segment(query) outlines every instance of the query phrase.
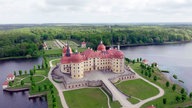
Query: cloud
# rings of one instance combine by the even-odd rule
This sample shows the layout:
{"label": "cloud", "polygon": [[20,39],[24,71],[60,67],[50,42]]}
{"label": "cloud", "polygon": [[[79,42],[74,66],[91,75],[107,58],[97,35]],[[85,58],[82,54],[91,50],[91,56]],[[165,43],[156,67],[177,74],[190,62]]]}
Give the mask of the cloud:
{"label": "cloud", "polygon": [[52,0],[0,0],[0,23],[34,23],[57,22],[86,22],[125,22],[167,22],[171,21],[172,22],[191,22],[192,20],[190,13],[192,12],[192,0],[109,0]]}

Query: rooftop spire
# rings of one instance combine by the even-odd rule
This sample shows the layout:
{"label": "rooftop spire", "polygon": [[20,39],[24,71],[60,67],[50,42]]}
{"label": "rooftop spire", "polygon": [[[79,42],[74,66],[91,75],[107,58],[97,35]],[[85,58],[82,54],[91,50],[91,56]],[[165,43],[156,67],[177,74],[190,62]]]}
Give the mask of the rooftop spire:
{"label": "rooftop spire", "polygon": [[101,39],[100,44],[103,44],[102,40]]}
{"label": "rooftop spire", "polygon": [[70,57],[71,54],[70,53],[69,45],[67,43],[67,47],[66,56],[69,57]]}

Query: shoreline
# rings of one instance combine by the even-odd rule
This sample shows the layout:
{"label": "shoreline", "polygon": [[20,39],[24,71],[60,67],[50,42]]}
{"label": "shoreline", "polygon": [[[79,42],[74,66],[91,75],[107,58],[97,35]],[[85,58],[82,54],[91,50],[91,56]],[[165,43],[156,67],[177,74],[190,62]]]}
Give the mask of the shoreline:
{"label": "shoreline", "polygon": [[[21,88],[9,88],[2,90],[4,91],[14,93],[14,92],[18,92],[29,91],[29,88],[28,87],[25,87]],[[47,95],[47,92],[41,92],[43,93],[31,94],[29,92],[28,97],[30,99],[35,98],[42,97]]]}
{"label": "shoreline", "polygon": [[12,60],[23,59],[31,59],[40,57],[42,56],[37,56],[29,57],[23,56],[19,56],[17,57],[8,57],[0,58],[0,61],[8,60]]}
{"label": "shoreline", "polygon": [[[123,48],[130,47],[145,46],[156,45],[164,45],[179,44],[183,44],[192,42],[192,40],[188,41],[177,41],[171,42],[157,43],[151,43],[137,44],[131,44],[121,45],[119,46]],[[34,56],[30,57],[22,56],[16,56],[14,57],[6,57],[0,58],[0,61],[6,60],[10,60],[25,59],[31,59],[40,57],[42,56]],[[107,46],[105,47],[110,48],[111,46]],[[117,46],[118,45],[114,45],[112,46]]]}
{"label": "shoreline", "polygon": [[[178,44],[183,44],[192,42],[192,40],[188,41],[177,41],[171,42],[157,43],[150,43],[136,44],[132,44],[120,45],[120,47],[124,48],[128,47],[132,47],[143,46],[158,45],[165,45]],[[105,47],[110,48],[111,46],[107,46]],[[117,46],[118,45],[114,45],[112,46]]]}

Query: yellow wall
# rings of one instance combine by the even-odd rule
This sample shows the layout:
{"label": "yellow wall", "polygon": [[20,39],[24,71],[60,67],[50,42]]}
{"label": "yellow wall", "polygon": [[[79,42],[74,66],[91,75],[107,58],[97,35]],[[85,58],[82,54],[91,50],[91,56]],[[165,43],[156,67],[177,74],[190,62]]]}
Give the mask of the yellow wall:
{"label": "yellow wall", "polygon": [[[62,72],[67,73],[71,73],[71,77],[76,79],[81,78],[85,77],[84,76],[84,72],[95,70],[104,70],[109,70],[115,73],[120,73],[124,72],[124,58],[122,59],[107,59],[93,58],[89,58],[89,59],[85,61],[80,63],[75,63],[63,64],[62,63],[60,67]],[[95,65],[95,69],[94,68],[94,63]]]}

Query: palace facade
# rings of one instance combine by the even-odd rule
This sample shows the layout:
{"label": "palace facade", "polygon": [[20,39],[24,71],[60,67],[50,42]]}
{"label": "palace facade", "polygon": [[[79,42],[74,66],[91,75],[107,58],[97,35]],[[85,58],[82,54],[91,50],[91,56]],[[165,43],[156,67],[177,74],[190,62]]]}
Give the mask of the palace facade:
{"label": "palace facade", "polygon": [[77,52],[77,50],[74,54],[68,44],[63,49],[60,68],[61,72],[65,73],[66,74],[70,74],[72,78],[77,79],[82,78],[84,77],[84,73],[87,72],[95,70],[104,71],[110,71],[116,73],[122,73],[125,71],[124,68],[124,55],[122,51],[118,48],[111,48],[107,50],[106,51],[106,47],[102,42],[97,46],[97,51],[95,51],[89,48],[88,49],[81,53]]}

